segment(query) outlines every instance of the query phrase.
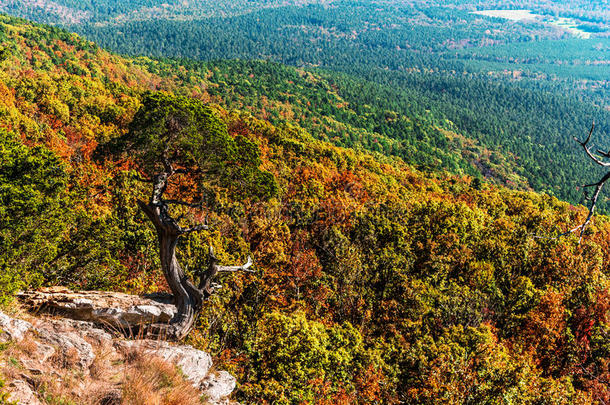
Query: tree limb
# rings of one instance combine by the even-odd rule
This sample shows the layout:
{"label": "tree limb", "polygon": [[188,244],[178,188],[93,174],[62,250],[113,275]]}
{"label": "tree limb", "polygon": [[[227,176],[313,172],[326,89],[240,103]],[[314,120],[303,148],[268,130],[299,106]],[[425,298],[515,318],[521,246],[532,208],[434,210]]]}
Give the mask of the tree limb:
{"label": "tree limb", "polygon": [[217,266],[218,270],[218,272],[233,272],[242,271],[251,272],[255,272],[255,270],[249,269],[253,263],[251,258],[249,255],[247,261],[248,262],[243,265],[239,266]]}
{"label": "tree limb", "polygon": [[[558,239],[573,233],[579,231],[579,244],[581,243],[586,229],[590,223],[594,214],[599,196],[604,185],[610,178],[610,170],[596,183],[586,184],[582,186],[584,188],[595,187],[594,192],[592,197],[588,197],[588,195],[585,191],[585,200],[589,202],[589,209],[587,217],[583,223],[555,237],[533,236],[537,238],[552,239]],[[594,162],[603,167],[610,167],[610,162],[603,162],[592,154],[588,146],[587,146],[591,139],[596,124],[593,122],[587,137],[584,141],[580,141],[577,137],[573,137],[575,141],[579,143],[584,149],[586,153]],[[604,152],[598,149],[597,152],[604,157],[610,158],[610,149],[608,152]]]}
{"label": "tree limb", "polygon": [[588,216],[583,224],[573,230],[572,232],[578,230],[576,229],[581,228],[579,243],[581,242],[585,229],[590,222],[594,213],[599,195],[605,183],[610,177],[610,172],[607,172],[598,183],[592,184],[587,186],[594,186],[596,187],[593,195],[590,199],[591,203],[590,204]]}
{"label": "tree limb", "polygon": [[[593,155],[587,145],[590,140],[595,127],[595,123],[593,122],[591,129],[587,137],[584,141],[580,141],[577,137],[573,137],[575,141],[579,143],[584,149],[588,156],[595,162],[599,165],[603,167],[610,167],[610,162],[603,162]],[[607,153],[602,152],[601,154],[605,156],[605,157],[609,157]]]}
{"label": "tree limb", "polygon": [[[607,180],[610,179],[610,170],[598,181],[599,182],[583,185],[583,188],[595,187],[595,188],[592,198],[585,194],[585,200],[589,201],[589,212],[584,222],[572,229],[558,236],[559,237],[565,236],[580,230],[579,239],[579,244],[581,243],[587,226],[589,225],[594,214],[599,196],[602,189]],[[575,137],[574,138],[585,150],[588,156],[598,164],[603,167],[610,167],[610,162],[603,162],[595,157],[590,151],[587,146],[592,136],[596,124],[593,122],[589,133],[586,139],[582,142]],[[598,149],[598,153],[604,157],[610,158],[610,149],[608,152],[604,152]]]}

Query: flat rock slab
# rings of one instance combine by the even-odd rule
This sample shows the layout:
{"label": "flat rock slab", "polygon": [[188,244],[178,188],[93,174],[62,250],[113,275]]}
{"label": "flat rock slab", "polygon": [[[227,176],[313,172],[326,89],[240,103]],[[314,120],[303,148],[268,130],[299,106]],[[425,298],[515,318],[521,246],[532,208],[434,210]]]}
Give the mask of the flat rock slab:
{"label": "flat rock slab", "polygon": [[77,320],[92,322],[114,328],[124,332],[140,326],[156,323],[167,323],[175,316],[176,308],[171,302],[171,295],[151,295],[144,297],[130,295],[116,292],[98,291],[87,291],[75,292],[65,288],[52,287],[35,291],[28,291],[18,294],[19,300],[29,309],[35,311],[44,311]]}

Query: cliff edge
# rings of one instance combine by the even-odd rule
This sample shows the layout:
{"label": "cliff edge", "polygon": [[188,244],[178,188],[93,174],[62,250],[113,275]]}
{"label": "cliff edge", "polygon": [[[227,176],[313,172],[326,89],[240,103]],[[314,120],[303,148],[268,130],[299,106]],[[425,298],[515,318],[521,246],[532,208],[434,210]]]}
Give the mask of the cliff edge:
{"label": "cliff edge", "polygon": [[[143,298],[108,292],[91,292],[75,293],[68,290],[56,289],[21,294],[22,303],[31,310],[36,309],[39,313],[34,315],[10,316],[0,311],[0,355],[5,383],[4,389],[9,393],[9,400],[21,404],[33,405],[51,403],[68,403],[110,405],[119,404],[231,404],[229,397],[236,385],[236,379],[227,372],[214,369],[211,355],[190,346],[174,344],[158,339],[125,339],[125,332],[129,327],[160,318],[171,317],[172,306],[162,298]],[[62,317],[70,316],[78,319]]]}

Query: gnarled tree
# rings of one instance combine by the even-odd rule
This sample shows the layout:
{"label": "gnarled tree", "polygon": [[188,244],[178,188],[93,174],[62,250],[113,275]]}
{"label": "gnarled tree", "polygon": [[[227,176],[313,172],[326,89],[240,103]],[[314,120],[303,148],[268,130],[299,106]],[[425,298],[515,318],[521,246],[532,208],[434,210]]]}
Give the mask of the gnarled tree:
{"label": "gnarled tree", "polygon": [[[139,179],[151,185],[149,201],[137,201],[140,207],[153,224],[158,237],[162,270],[173,295],[178,312],[168,325],[155,324],[147,327],[146,333],[173,339],[180,339],[186,336],[193,326],[205,300],[212,294],[217,286],[213,281],[218,274],[224,272],[251,271],[251,258],[242,266],[220,266],[211,246],[209,250],[209,264],[206,270],[195,272],[194,276],[200,278],[196,286],[181,267],[176,256],[178,239],[194,232],[208,229],[207,219],[204,223],[185,225],[185,210],[203,208],[206,188],[215,184],[240,193],[245,197],[269,197],[276,192],[275,180],[271,174],[259,169],[261,162],[257,145],[242,136],[232,137],[228,134],[226,126],[213,110],[197,100],[160,93],[152,93],[145,96],[142,107],[136,114],[127,134],[111,142],[107,150],[125,155],[126,160],[135,164]],[[174,214],[179,209],[183,215]]]}

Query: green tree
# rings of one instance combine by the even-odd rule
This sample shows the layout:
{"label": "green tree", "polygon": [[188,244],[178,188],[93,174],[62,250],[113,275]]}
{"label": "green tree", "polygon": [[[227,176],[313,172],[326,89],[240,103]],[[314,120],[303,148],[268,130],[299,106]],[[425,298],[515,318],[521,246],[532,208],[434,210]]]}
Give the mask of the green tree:
{"label": "green tree", "polygon": [[224,122],[213,109],[194,99],[159,93],[150,93],[145,96],[141,108],[135,116],[128,133],[107,145],[110,151],[125,155],[125,159],[133,163],[145,178],[141,179],[151,185],[152,191],[148,202],[138,201],[140,207],[155,226],[160,246],[161,266],[179,311],[169,325],[153,325],[148,332],[176,339],[184,338],[193,327],[205,299],[212,295],[216,286],[211,282],[219,272],[230,272],[250,269],[251,261],[242,266],[220,266],[211,246],[209,253],[209,265],[206,271],[196,271],[199,282],[197,286],[190,281],[176,259],[176,248],[179,237],[208,228],[207,221],[190,227],[181,219],[188,215],[193,217],[189,209],[201,208],[214,185],[222,187],[241,198],[267,198],[276,193],[277,187],[273,175],[260,169],[261,160],[257,145],[242,136],[231,137]]}
{"label": "green tree", "polygon": [[63,165],[57,156],[44,147],[29,148],[18,141],[14,135],[4,130],[0,130],[0,219],[0,248],[2,252],[0,256],[0,304],[8,302],[15,291],[33,283],[39,283],[58,252],[58,245],[67,226],[63,210],[67,202],[64,192],[67,178]]}
{"label": "green tree", "polygon": [[[287,316],[274,311],[267,314],[259,321],[256,335],[246,344],[250,349],[250,355],[257,365],[254,381],[245,385],[244,392],[260,396],[256,399],[278,404],[311,403],[343,403],[355,401],[355,388],[358,378],[368,367],[379,368],[382,361],[370,351],[365,349],[360,332],[348,323],[341,325],[329,326],[307,319],[304,313],[298,312]],[[362,397],[359,402],[364,402]]]}

